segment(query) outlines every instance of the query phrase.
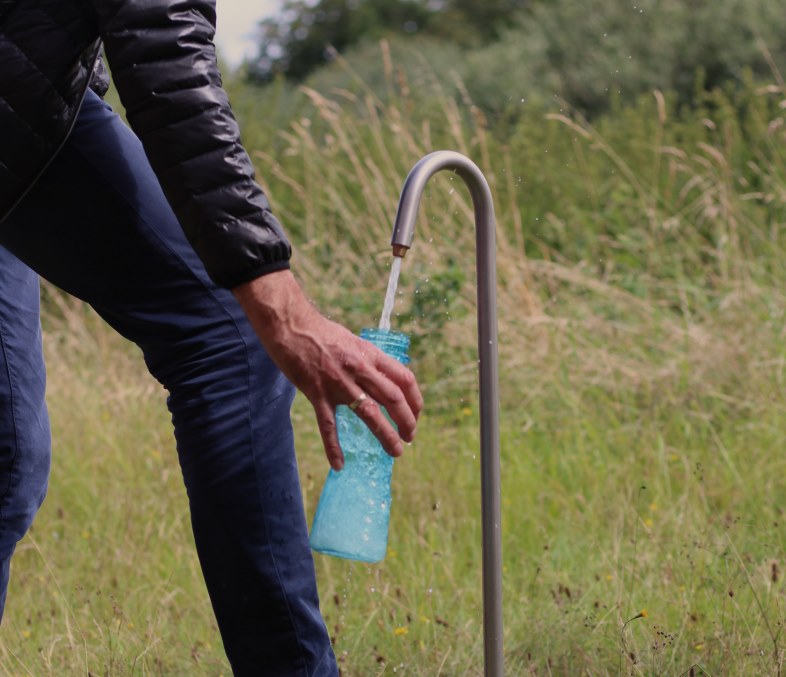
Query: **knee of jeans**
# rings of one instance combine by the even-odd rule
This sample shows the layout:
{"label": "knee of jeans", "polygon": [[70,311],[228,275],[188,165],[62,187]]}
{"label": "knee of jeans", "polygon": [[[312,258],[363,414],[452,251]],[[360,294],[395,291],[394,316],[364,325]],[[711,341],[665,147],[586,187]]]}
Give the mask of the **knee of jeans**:
{"label": "knee of jeans", "polygon": [[294,393],[294,389],[269,356],[255,336],[250,339],[231,330],[220,332],[206,332],[192,340],[165,346],[159,346],[156,352],[147,352],[145,356],[148,368],[153,375],[169,392],[171,405],[199,406],[225,398],[232,400],[249,396],[255,401],[264,403],[276,399],[288,393]]}

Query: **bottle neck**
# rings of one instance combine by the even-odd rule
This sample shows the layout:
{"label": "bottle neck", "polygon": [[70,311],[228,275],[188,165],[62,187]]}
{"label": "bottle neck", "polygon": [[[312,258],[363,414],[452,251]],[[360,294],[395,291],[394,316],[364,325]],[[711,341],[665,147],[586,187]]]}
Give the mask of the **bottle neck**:
{"label": "bottle neck", "polygon": [[361,332],[360,336],[379,348],[388,355],[396,359],[403,364],[409,363],[408,351],[410,340],[410,336],[406,333],[376,328],[363,328]]}

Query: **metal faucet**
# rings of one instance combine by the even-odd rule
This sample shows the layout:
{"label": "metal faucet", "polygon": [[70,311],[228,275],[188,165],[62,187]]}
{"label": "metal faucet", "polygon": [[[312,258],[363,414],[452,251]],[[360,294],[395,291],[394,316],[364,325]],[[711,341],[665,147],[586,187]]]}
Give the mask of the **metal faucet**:
{"label": "metal faucet", "polygon": [[480,391],[481,482],[482,524],[482,554],[484,653],[485,677],[503,677],[502,575],[499,438],[498,347],[496,293],[495,217],[491,192],[487,181],[477,166],[465,156],[453,151],[436,151],[422,158],[409,173],[402,189],[391,242],[394,256],[403,258],[412,244],[415,223],[422,194],[429,179],[441,169],[452,170],[462,178],[469,188],[475,212],[476,240],[478,344]]}

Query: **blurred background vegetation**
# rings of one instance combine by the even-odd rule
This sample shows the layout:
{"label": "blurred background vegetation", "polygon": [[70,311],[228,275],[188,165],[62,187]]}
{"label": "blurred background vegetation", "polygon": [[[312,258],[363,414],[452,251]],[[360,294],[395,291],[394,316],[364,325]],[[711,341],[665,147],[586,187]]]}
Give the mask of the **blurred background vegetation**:
{"label": "blurred background vegetation", "polygon": [[547,103],[560,99],[591,117],[608,110],[612,100],[634,101],[637,96],[654,88],[675,92],[681,104],[693,104],[700,93],[731,83],[741,84],[747,71],[755,77],[770,77],[774,66],[781,66],[786,55],[786,17],[778,0],[644,0],[633,2],[618,0],[497,0],[481,3],[464,0],[285,0],[280,14],[261,22],[259,55],[247,63],[247,80],[266,84],[280,76],[290,83],[329,87],[336,70],[324,68],[340,53],[353,62],[366,64],[360,73],[365,83],[380,93],[385,89],[379,60],[367,57],[381,38],[389,40],[396,64],[411,76],[425,59],[446,90],[454,91],[456,76],[463,82],[473,102],[490,117],[516,115],[522,101]]}

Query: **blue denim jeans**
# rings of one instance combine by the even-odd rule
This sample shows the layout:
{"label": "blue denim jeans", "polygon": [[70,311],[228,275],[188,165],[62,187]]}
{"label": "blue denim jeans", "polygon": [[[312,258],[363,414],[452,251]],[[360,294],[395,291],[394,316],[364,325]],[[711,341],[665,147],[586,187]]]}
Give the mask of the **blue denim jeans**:
{"label": "blue denim jeans", "polygon": [[98,97],[89,92],[70,138],[36,185],[0,228],[0,614],[4,603],[12,551],[29,527],[46,491],[51,447],[44,397],[45,378],[39,318],[38,275],[91,305],[114,329],[141,348],[149,372],[167,389],[179,459],[187,491],[197,551],[227,654],[236,675],[337,675],[336,662],[320,611],[294,452],[290,413],[294,389],[266,354],[231,293],[213,285],[185,238],[134,135]]}

